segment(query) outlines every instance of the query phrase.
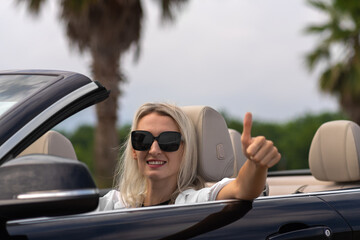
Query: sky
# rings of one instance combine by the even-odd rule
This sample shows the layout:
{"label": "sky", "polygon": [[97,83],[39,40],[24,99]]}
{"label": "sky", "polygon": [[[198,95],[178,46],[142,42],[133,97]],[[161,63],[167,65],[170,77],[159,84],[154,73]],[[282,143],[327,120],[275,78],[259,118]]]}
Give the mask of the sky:
{"label": "sky", "polygon": [[[321,23],[325,17],[309,7],[304,0],[240,0],[189,0],[176,15],[176,22],[166,24],[161,23],[158,5],[153,1],[142,1],[145,14],[142,33],[140,58],[135,63],[132,49],[121,58],[122,69],[128,81],[122,90],[124,94],[119,101],[119,125],[130,122],[137,108],[145,102],[164,101],[182,106],[189,105],[208,105],[220,111],[226,111],[230,116],[241,119],[247,111],[253,112],[253,118],[262,121],[284,122],[311,113],[315,114],[326,111],[336,111],[338,107],[337,100],[333,97],[320,92],[317,79],[319,74],[319,69],[313,73],[309,73],[304,64],[304,55],[314,48],[318,39],[313,36],[305,35],[303,30],[309,23]],[[0,70],[19,69],[50,69],[74,71],[91,77],[91,59],[88,53],[80,54],[76,48],[71,47],[65,33],[65,28],[59,17],[57,1],[48,1],[38,17],[30,16],[24,4],[18,4],[14,1],[0,1],[0,27],[2,34],[0,38]],[[90,109],[83,112],[71,123],[72,127],[82,123],[92,123],[96,120],[94,111]]]}

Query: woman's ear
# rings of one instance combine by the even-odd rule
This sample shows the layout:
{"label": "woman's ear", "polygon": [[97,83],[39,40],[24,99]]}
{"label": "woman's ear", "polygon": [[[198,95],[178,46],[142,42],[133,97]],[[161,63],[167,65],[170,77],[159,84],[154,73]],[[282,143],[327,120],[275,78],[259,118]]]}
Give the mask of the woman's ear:
{"label": "woman's ear", "polygon": [[137,156],[136,152],[133,148],[132,151],[133,157],[136,161],[138,159]]}

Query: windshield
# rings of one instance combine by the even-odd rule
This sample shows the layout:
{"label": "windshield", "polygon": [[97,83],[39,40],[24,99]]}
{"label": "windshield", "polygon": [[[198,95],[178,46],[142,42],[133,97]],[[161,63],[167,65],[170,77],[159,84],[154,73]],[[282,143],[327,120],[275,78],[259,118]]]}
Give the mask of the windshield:
{"label": "windshield", "polygon": [[52,80],[59,78],[56,76],[34,75],[0,75],[0,117],[14,105],[19,102],[30,96],[47,84]]}

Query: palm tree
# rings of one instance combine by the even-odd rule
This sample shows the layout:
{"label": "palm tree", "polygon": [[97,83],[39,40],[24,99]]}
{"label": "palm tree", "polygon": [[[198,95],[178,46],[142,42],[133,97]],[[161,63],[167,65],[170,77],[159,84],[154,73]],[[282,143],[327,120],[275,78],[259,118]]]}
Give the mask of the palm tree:
{"label": "palm tree", "polygon": [[121,61],[121,56],[134,44],[138,50],[140,37],[143,12],[141,4],[139,0],[125,1],[103,0],[81,1],[64,0],[61,2],[62,10],[61,17],[67,28],[67,35],[71,42],[79,47],[80,51],[90,51],[92,58],[92,62],[91,67],[94,79],[102,83],[106,88],[111,90],[110,97],[105,101],[96,105],[97,120],[97,125],[95,135],[95,144],[94,148],[95,154],[94,162],[95,176],[99,188],[111,186],[112,182],[114,167],[117,161],[118,144],[119,144],[117,133],[117,121],[118,99],[121,95],[121,89],[125,81],[120,65]]}
{"label": "palm tree", "polygon": [[[129,50],[131,46],[135,46],[135,55],[139,57],[141,32],[143,16],[141,0],[61,0],[61,18],[66,27],[68,37],[72,44],[78,48],[80,52],[89,51],[92,57],[92,62],[91,67],[94,79],[102,83],[105,87],[111,91],[110,97],[105,101],[96,106],[97,120],[98,118],[95,137],[95,161],[94,165],[96,182],[99,188],[103,188],[110,187],[113,181],[113,172],[117,161],[118,143],[119,145],[116,125],[117,121],[118,100],[121,95],[121,89],[126,79],[122,73],[121,64],[121,58],[125,52]],[[162,19],[170,22],[174,20],[174,10],[179,8],[188,0],[159,0],[162,11]],[[37,14],[45,0],[17,0],[27,2],[29,11],[34,14]]]}
{"label": "palm tree", "polygon": [[307,0],[311,6],[325,14],[329,18],[323,24],[311,25],[305,29],[308,34],[315,34],[320,36],[320,41],[313,51],[307,54],[306,59],[307,66],[310,71],[314,70],[316,66],[321,66],[324,68],[319,80],[321,90],[334,95],[338,98],[341,106],[352,120],[360,124],[360,44],[359,40],[360,28],[360,1],[324,0]]}

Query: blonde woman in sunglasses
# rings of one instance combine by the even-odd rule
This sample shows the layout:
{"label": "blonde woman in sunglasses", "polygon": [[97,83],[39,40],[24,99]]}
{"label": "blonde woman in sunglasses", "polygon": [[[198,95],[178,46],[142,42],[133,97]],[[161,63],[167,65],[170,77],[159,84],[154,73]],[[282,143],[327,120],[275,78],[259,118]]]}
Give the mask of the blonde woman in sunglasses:
{"label": "blonde woman in sunglasses", "polygon": [[280,155],[271,142],[262,137],[251,138],[251,114],[246,114],[244,120],[244,128],[242,136],[243,148],[248,159],[235,179],[226,178],[210,187],[205,187],[204,182],[197,174],[197,167],[198,163],[195,130],[191,121],[181,109],[174,105],[163,103],[147,103],[140,107],[134,117],[131,133],[123,148],[122,154],[116,174],[115,190],[111,191],[100,199],[99,210],[108,210],[124,208],[183,203],[191,203],[234,198],[251,200],[259,196],[263,189],[265,182],[268,168],[276,164],[280,159]]}

